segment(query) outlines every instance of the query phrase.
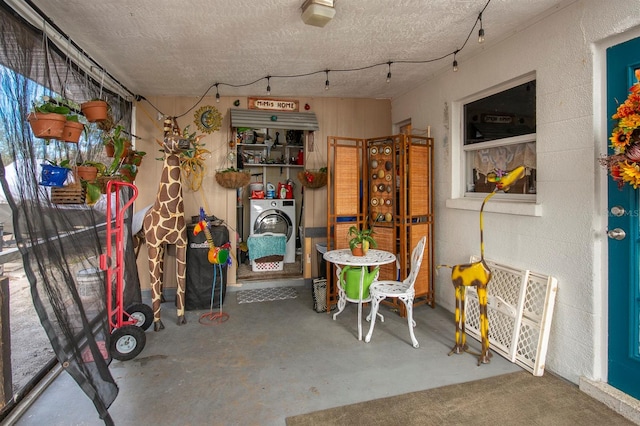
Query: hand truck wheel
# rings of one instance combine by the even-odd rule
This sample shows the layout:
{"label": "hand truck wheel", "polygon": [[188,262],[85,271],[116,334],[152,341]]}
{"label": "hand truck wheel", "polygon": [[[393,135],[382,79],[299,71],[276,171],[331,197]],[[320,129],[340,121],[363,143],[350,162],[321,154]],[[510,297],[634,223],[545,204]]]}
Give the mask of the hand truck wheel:
{"label": "hand truck wheel", "polygon": [[111,333],[110,346],[110,353],[113,358],[122,361],[127,361],[136,357],[144,348],[146,341],[146,336],[144,330],[137,326],[133,325],[126,325],[117,329],[116,329]]}
{"label": "hand truck wheel", "polygon": [[125,312],[129,315],[129,319],[125,314],[123,320],[136,321],[135,326],[139,327],[144,330],[146,330],[152,325],[153,321],[153,312],[152,308],[147,305],[143,303],[134,303],[125,309]]}

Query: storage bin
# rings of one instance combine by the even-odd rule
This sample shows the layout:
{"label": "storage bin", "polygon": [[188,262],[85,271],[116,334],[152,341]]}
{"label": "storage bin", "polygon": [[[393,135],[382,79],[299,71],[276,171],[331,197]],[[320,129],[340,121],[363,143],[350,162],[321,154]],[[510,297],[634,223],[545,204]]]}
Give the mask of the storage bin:
{"label": "storage bin", "polygon": [[273,262],[256,262],[252,260],[250,262],[253,272],[282,271],[284,263],[283,261]]}

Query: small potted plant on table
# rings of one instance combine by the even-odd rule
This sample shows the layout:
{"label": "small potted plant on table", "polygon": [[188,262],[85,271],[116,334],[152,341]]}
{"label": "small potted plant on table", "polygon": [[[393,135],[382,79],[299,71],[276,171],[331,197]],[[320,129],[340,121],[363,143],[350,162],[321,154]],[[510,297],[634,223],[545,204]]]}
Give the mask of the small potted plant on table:
{"label": "small potted plant on table", "polygon": [[378,245],[373,237],[374,232],[372,228],[360,229],[354,225],[349,228],[347,236],[352,238],[349,241],[349,246],[354,256],[365,256],[370,247],[375,249]]}

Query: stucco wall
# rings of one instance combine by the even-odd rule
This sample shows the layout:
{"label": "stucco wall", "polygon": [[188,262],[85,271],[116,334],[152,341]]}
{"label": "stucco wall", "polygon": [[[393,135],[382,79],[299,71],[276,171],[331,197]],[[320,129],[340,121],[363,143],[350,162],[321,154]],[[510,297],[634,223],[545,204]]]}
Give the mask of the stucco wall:
{"label": "stucco wall", "polygon": [[[606,197],[602,183],[607,175],[597,164],[597,156],[606,150],[607,139],[602,127],[601,93],[603,81],[598,56],[611,37],[626,38],[621,33],[628,31],[629,39],[640,23],[639,2],[635,0],[585,1],[570,3],[503,40],[491,40],[491,28],[486,26],[487,40],[480,54],[470,57],[458,54],[459,72],[445,71],[392,102],[392,121],[396,123],[410,118],[416,128],[430,127],[436,142],[436,220],[435,263],[464,263],[473,254],[479,254],[478,211],[446,208],[446,200],[460,196],[451,184],[459,179],[452,166],[452,155],[458,155],[452,129],[460,128],[460,122],[453,119],[457,101],[517,77],[534,72],[537,82],[537,154],[538,186],[537,203],[541,205],[542,213],[539,217],[485,212],[485,232],[486,258],[558,277],[559,284],[546,368],[576,383],[580,375],[601,380],[605,374],[606,333],[606,240],[603,236],[606,212]],[[437,303],[453,311],[454,292],[447,273],[438,274],[436,286]],[[485,13],[491,13],[492,4]]]}

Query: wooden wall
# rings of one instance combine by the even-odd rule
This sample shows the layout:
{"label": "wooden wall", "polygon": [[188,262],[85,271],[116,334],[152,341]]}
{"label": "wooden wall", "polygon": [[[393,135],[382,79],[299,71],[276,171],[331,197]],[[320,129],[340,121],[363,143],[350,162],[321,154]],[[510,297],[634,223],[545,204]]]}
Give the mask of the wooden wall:
{"label": "wooden wall", "polygon": [[[198,131],[194,121],[194,114],[203,105],[215,106],[224,117],[221,129],[208,135],[201,140],[211,152],[211,156],[207,161],[207,173],[201,190],[197,192],[184,190],[185,214],[188,223],[191,216],[198,214],[200,206],[204,206],[208,213],[224,220],[229,226],[229,232],[235,252],[236,204],[236,191],[222,188],[214,180],[215,170],[232,166],[226,159],[229,150],[228,143],[232,138],[228,111],[236,99],[240,101],[240,108],[247,108],[247,97],[222,97],[217,104],[214,97],[207,97],[197,104],[198,99],[194,97],[149,97],[147,101],[138,102],[135,107],[134,128],[136,149],[147,152],[135,183],[140,191],[134,209],[139,210],[154,202],[162,167],[161,154],[157,142],[162,139],[162,120],[158,120],[158,109],[165,115],[178,116],[178,124],[184,129],[188,124],[190,132]],[[392,134],[391,105],[389,100],[342,98],[298,98],[302,112],[305,104],[309,104],[309,111],[316,113],[320,128],[314,135],[314,150],[307,146],[305,156],[308,169],[316,169],[327,165],[327,136],[339,136],[359,138],[370,138]],[[306,228],[321,228],[326,226],[326,188],[306,191],[304,203],[304,220]],[[149,280],[145,245],[138,256],[138,265],[142,290],[149,289]],[[175,270],[172,265],[167,264],[165,270],[167,288],[175,287],[175,280],[171,277]],[[227,284],[235,284],[235,265],[229,271]],[[315,260],[315,241],[313,241],[311,257]]]}

